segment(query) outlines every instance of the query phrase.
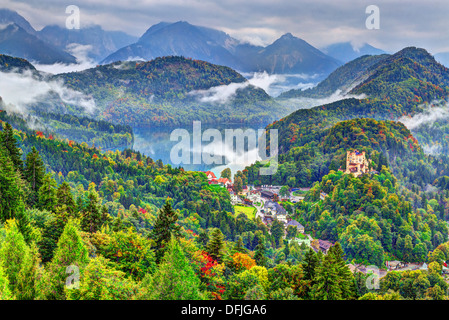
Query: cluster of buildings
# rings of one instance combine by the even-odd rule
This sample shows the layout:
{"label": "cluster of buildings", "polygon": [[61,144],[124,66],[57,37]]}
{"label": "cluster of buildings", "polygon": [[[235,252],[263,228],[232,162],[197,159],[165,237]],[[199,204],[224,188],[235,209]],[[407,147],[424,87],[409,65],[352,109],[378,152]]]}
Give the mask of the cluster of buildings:
{"label": "cluster of buildings", "polygon": [[[298,232],[304,235],[305,229],[303,225],[297,221],[292,219],[284,207],[278,203],[281,198],[296,202],[303,197],[292,196],[280,197],[279,193],[281,186],[264,185],[257,188],[253,186],[243,186],[243,190],[238,194],[234,193],[232,181],[226,178],[217,178],[215,174],[210,170],[205,172],[210,185],[219,185],[227,188],[230,194],[232,205],[242,204],[256,207],[257,211],[257,216],[261,217],[263,223],[268,226],[272,223],[275,219],[284,223],[286,233],[288,227],[296,227]],[[318,239],[313,241],[309,236],[294,239],[294,241],[303,242],[317,252],[321,251],[325,254],[333,244],[328,241]],[[359,166],[360,170],[364,170],[365,165]],[[321,197],[327,196],[326,194],[322,194]]]}

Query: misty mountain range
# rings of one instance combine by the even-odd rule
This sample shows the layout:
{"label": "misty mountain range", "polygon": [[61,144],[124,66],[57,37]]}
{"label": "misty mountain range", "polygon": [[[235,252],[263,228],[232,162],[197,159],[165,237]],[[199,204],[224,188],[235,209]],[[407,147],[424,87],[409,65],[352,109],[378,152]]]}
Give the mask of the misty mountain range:
{"label": "misty mountain range", "polygon": [[27,20],[16,12],[6,9],[0,9],[0,52],[32,61],[39,64],[51,64],[56,63],[71,64],[77,62],[76,54],[72,51],[74,45],[88,46],[88,58],[100,65],[118,61],[139,60],[151,60],[157,57],[168,56],[182,56],[231,67],[242,72],[266,72],[270,74],[318,74],[324,77],[348,61],[366,54],[380,54],[384,52],[367,44],[355,49],[350,43],[338,43],[319,50],[303,40],[287,33],[266,47],[244,43],[219,30],[193,25],[183,21],[173,23],[161,22],[152,26],[139,38],[120,31],[105,31],[99,26],[92,26],[74,30],[54,25],[45,27],[37,32]]}

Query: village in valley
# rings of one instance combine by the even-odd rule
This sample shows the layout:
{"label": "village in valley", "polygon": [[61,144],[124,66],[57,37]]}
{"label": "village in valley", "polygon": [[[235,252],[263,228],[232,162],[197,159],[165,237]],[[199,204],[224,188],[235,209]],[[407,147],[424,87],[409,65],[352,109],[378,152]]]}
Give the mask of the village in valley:
{"label": "village in valley", "polygon": [[[289,232],[295,235],[287,241],[296,241],[299,245],[303,244],[311,248],[316,252],[320,251],[325,255],[334,243],[326,240],[318,239],[314,239],[311,234],[306,233],[304,226],[299,222],[292,218],[295,209],[293,205],[303,200],[305,195],[311,188],[292,188],[288,186],[284,186],[264,185],[256,187],[253,185],[242,185],[236,188],[230,178],[230,176],[217,178],[215,174],[210,170],[205,172],[210,185],[216,185],[227,189],[230,195],[232,204],[237,215],[244,213],[251,219],[259,219],[269,228],[275,219],[283,223],[285,237]],[[427,270],[427,263],[406,263],[395,261],[385,261],[385,267],[379,270],[373,270],[372,266],[367,266],[350,262],[348,266],[352,272],[357,271],[364,273],[370,273],[377,272],[378,279],[384,277],[388,271]],[[378,174],[377,170],[372,170],[369,165],[372,159],[366,159],[365,152],[359,152],[358,150],[348,151],[346,157],[346,169],[339,168],[339,171],[344,171],[345,174],[352,174],[356,177],[366,174]],[[443,274],[449,274],[449,269],[445,263],[443,267]],[[320,194],[320,201],[324,200],[328,195],[322,191]]]}

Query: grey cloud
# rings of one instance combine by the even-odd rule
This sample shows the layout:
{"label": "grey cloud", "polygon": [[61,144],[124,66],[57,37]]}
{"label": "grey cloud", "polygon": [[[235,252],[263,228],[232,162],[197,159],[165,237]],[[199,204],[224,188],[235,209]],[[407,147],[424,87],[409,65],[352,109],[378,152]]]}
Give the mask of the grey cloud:
{"label": "grey cloud", "polygon": [[[161,21],[174,21],[183,20],[192,23],[221,29],[236,37],[246,39],[255,38],[258,43],[270,43],[285,32],[290,32],[318,47],[341,41],[367,42],[390,52],[397,51],[403,47],[412,45],[424,47],[433,53],[449,50],[449,41],[446,31],[449,27],[448,13],[449,7],[446,0],[419,1],[379,0],[374,2],[346,0],[324,0],[320,1],[304,0],[283,0],[279,1],[265,0],[250,0],[243,2],[235,0],[222,1],[170,0],[111,1],[107,0],[79,0],[72,3],[62,3],[58,0],[3,0],[6,6],[20,12],[35,25],[42,26],[52,23],[64,24],[66,16],[65,7],[69,4],[76,4],[81,8],[82,25],[99,24],[108,30],[122,29],[137,36],[141,35],[150,26]],[[366,30],[365,25],[365,8],[371,4],[376,4],[380,9],[381,25],[380,30]]]}

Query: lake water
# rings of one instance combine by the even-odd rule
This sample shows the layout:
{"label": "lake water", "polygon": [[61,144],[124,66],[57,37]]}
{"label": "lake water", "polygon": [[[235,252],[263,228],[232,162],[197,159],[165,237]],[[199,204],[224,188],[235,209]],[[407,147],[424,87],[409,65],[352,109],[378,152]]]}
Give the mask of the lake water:
{"label": "lake water", "polygon": [[[230,130],[240,129],[245,133],[249,134],[253,133],[256,140],[261,133],[261,130],[264,130],[264,126],[250,127],[239,124],[216,124],[210,125],[200,124],[201,128],[200,132],[197,122],[195,131],[193,124],[189,127],[174,127],[133,128],[135,137],[134,142],[133,149],[142,153],[150,157],[155,161],[159,159],[165,164],[170,164],[174,167],[180,166],[187,170],[198,171],[205,171],[210,170],[218,177],[224,168],[229,167],[233,174],[260,159],[256,146],[250,144],[246,138],[243,148],[237,148],[236,143],[231,150],[225,136],[230,134]],[[173,156],[172,149],[180,145],[180,141],[188,142],[188,150],[186,158],[179,164],[179,157]],[[189,134],[182,139],[175,135],[180,129]],[[210,138],[208,135],[212,132],[218,133],[218,130],[222,139],[214,139],[219,137]],[[215,163],[207,164],[204,159],[206,157],[214,157]],[[181,157],[186,149],[181,150],[176,154]],[[234,132],[241,136],[241,132]],[[171,141],[171,135],[173,135],[173,141]],[[189,161],[185,161],[187,157]]]}

